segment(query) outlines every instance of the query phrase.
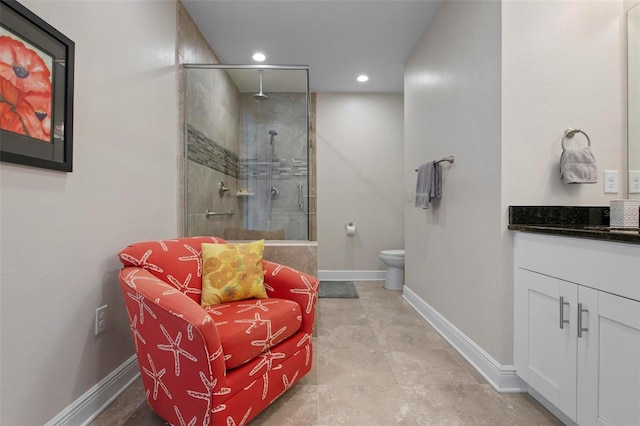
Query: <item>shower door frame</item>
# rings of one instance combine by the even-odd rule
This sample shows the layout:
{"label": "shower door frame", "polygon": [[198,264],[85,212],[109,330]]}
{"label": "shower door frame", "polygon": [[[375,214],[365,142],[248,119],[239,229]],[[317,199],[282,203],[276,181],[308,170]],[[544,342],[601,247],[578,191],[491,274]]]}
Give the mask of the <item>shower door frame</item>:
{"label": "shower door frame", "polygon": [[[306,71],[306,112],[307,180],[307,204],[305,214],[307,218],[307,237],[306,241],[311,241],[311,226],[309,196],[310,192],[311,170],[310,164],[311,134],[311,100],[309,75],[310,71],[308,65],[260,65],[240,64],[236,65],[222,64],[182,64],[182,68],[186,71],[190,69],[234,69],[259,70],[294,70]],[[188,140],[186,104],[188,106],[188,92],[186,89],[188,78],[188,73],[184,72],[184,104],[185,106],[183,120],[184,127],[183,171],[184,175],[183,192],[183,208],[184,212],[183,229],[183,235],[188,235],[188,217],[189,213],[188,208]]]}

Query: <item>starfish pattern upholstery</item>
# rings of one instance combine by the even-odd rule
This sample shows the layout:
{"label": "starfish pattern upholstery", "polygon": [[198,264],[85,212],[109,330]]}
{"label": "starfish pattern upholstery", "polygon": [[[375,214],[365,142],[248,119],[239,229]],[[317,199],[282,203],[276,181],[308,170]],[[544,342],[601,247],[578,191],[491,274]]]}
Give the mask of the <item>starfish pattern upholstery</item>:
{"label": "starfish pattern upholstery", "polygon": [[134,243],[119,252],[119,258],[123,265],[119,278],[147,400],[151,408],[171,425],[245,425],[310,371],[313,351],[312,336],[319,283],[316,278],[279,264],[263,260],[264,278],[268,299],[251,299],[221,304],[203,308],[200,304],[202,277],[201,243],[225,243],[224,239],[212,237],[190,237],[171,240]]}

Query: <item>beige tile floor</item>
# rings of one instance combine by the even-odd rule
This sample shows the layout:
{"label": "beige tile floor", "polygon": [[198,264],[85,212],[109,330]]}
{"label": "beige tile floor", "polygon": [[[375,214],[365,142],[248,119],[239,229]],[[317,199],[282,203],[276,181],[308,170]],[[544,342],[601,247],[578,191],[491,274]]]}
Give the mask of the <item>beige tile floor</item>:
{"label": "beige tile floor", "polygon": [[[557,425],[563,424],[527,394],[499,394],[419,315],[401,298],[401,293],[384,289],[381,281],[357,282],[360,299],[319,299],[317,323],[318,334],[314,341],[314,367],[310,373],[251,422],[250,426],[265,425],[327,426],[342,425],[364,426],[377,425]],[[164,425],[163,421],[150,410],[146,404],[139,378],[93,422],[90,426],[135,425]]]}

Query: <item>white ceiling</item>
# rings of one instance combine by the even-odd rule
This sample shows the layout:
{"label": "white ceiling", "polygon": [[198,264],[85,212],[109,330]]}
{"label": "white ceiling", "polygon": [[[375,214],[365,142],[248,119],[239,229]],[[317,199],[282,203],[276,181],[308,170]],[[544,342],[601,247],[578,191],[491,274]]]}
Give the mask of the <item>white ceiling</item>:
{"label": "white ceiling", "polygon": [[[264,64],[306,65],[310,66],[310,87],[312,92],[403,92],[404,63],[442,0],[377,0],[373,1],[341,0],[181,0],[223,64],[257,64],[250,58],[254,52],[261,51],[268,57]],[[365,83],[356,82],[356,76],[365,73],[371,78]]]}

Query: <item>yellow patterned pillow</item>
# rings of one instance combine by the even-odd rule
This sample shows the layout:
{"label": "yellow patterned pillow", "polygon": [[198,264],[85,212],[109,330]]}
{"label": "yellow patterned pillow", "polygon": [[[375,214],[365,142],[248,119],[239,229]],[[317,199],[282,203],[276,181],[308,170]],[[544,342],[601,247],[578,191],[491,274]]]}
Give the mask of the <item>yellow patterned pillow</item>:
{"label": "yellow patterned pillow", "polygon": [[216,244],[202,243],[203,266],[202,277],[202,287],[201,306],[208,306],[226,302],[255,298],[267,298],[265,287],[262,263],[264,247],[264,239],[250,243],[242,244]]}

